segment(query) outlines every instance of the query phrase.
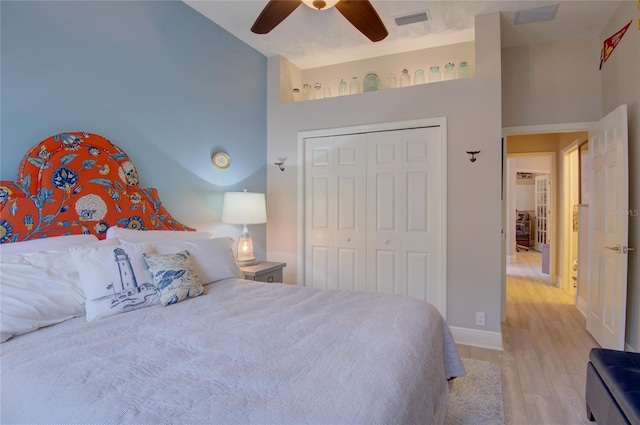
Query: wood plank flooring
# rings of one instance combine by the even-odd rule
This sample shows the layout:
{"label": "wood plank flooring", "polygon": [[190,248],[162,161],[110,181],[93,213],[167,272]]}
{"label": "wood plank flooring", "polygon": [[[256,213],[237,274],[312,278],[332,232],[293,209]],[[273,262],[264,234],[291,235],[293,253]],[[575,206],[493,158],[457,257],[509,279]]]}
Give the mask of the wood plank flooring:
{"label": "wood plank flooring", "polygon": [[504,352],[459,345],[460,357],[494,362],[501,367],[506,424],[518,425],[552,425],[594,424],[586,419],[584,395],[589,350],[599,344],[588,334],[584,317],[574,306],[574,296],[549,283],[547,275],[541,273],[540,253],[535,251],[517,253],[517,261],[507,265],[507,319],[502,325]]}

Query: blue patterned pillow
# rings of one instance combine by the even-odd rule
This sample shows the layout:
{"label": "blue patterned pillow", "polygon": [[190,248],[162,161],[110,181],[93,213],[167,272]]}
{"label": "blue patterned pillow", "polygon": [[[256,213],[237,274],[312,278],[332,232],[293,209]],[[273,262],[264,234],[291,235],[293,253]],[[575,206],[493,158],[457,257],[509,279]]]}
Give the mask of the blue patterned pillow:
{"label": "blue patterned pillow", "polygon": [[196,267],[192,260],[191,255],[186,249],[176,253],[164,255],[157,255],[143,254],[144,261],[154,281],[157,290],[160,295],[160,303],[164,306],[177,303],[185,299],[200,296],[205,292],[196,271]]}

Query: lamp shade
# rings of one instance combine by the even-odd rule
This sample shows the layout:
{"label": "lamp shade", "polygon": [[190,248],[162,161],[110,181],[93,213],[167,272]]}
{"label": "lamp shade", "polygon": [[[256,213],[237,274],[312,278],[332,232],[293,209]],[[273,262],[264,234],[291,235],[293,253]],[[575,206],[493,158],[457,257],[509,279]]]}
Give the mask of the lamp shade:
{"label": "lamp shade", "polygon": [[229,224],[254,224],[267,223],[266,212],[265,194],[261,193],[252,193],[246,192],[228,192],[224,193],[224,198],[222,216],[222,222]]}

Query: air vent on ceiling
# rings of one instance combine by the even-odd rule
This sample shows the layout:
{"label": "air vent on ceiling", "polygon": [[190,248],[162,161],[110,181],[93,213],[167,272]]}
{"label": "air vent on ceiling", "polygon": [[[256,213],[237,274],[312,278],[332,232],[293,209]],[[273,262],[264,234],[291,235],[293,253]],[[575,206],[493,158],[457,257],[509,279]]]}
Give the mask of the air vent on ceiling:
{"label": "air vent on ceiling", "polygon": [[515,16],[514,25],[524,24],[529,23],[547,21],[553,20],[555,18],[559,5],[559,4],[552,5],[534,8],[523,10],[516,12]]}
{"label": "air vent on ceiling", "polygon": [[428,10],[424,10],[426,11],[421,11],[400,16],[394,17],[397,26],[407,25],[408,24],[425,21],[429,20]]}

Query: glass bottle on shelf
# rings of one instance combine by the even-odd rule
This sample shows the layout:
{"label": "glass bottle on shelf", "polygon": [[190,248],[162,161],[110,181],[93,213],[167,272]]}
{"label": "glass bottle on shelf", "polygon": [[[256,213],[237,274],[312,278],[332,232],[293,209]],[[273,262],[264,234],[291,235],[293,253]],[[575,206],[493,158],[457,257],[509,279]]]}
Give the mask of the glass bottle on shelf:
{"label": "glass bottle on shelf", "polygon": [[398,85],[398,81],[395,73],[389,73],[387,76],[385,84],[385,88],[396,88]]}
{"label": "glass bottle on shelf", "polygon": [[460,63],[458,71],[458,78],[466,78],[471,77],[471,69],[467,62],[465,61],[464,61]]}
{"label": "glass bottle on shelf", "polygon": [[403,69],[401,73],[400,80],[400,87],[405,87],[410,85],[411,84],[410,79],[410,77],[407,69]]}
{"label": "glass bottle on shelf", "polygon": [[347,95],[348,93],[347,83],[343,80],[345,79],[341,79],[339,83],[339,90],[338,92],[339,96]]}
{"label": "glass bottle on shelf", "polygon": [[419,69],[415,71],[414,80],[414,85],[422,84],[425,83],[424,71],[421,69]]}
{"label": "glass bottle on shelf", "polygon": [[322,99],[323,97],[323,92],[321,83],[315,83],[314,87],[314,91],[313,98],[316,99]]}
{"label": "glass bottle on shelf", "polygon": [[455,66],[453,63],[449,63],[445,66],[444,79],[447,80],[451,80],[456,78],[456,75]]}
{"label": "glass bottle on shelf", "polygon": [[301,99],[301,93],[299,88],[294,88],[292,92],[292,101],[295,102],[299,102]]}
{"label": "glass bottle on shelf", "polygon": [[431,66],[429,70],[429,82],[437,82],[441,81],[441,75],[439,66]]}
{"label": "glass bottle on shelf", "polygon": [[303,85],[302,94],[302,100],[312,100],[313,98],[313,94],[311,86],[309,84],[305,84]]}
{"label": "glass bottle on shelf", "polygon": [[360,86],[359,81],[357,77],[352,77],[352,78],[349,85],[349,94],[355,94],[360,93]]}
{"label": "glass bottle on shelf", "polygon": [[363,81],[363,92],[373,91],[377,91],[379,87],[379,79],[378,75],[374,72],[371,72],[367,73]]}

